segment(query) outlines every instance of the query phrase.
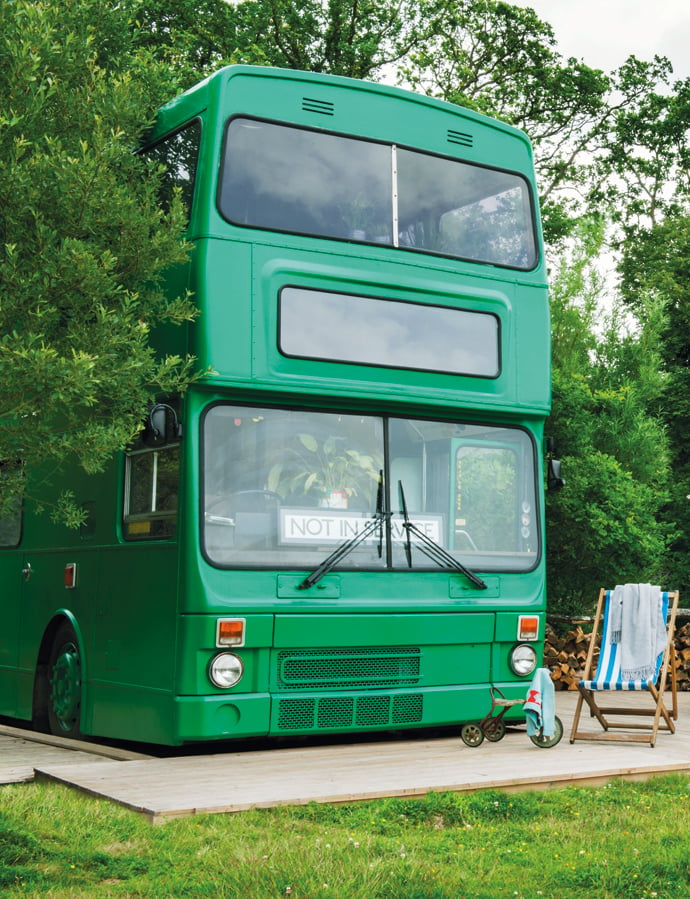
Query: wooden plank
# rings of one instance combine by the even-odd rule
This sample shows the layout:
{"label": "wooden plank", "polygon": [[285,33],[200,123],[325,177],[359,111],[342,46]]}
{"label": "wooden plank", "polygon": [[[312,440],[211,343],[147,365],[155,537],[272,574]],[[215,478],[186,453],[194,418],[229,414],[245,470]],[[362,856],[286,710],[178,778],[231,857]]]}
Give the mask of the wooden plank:
{"label": "wooden plank", "polygon": [[4,724],[0,724],[0,737],[8,737],[64,749],[68,749],[119,760],[130,760],[151,758],[150,755],[110,745],[71,739],[54,735],[41,733]]}
{"label": "wooden plank", "polygon": [[149,755],[117,747],[92,743],[39,733],[7,725],[0,724],[0,784],[15,783],[34,780],[34,769],[43,765],[81,765],[105,759],[117,761],[141,760],[151,758]]}
{"label": "wooden plank", "polygon": [[[103,756],[93,756],[87,753],[39,743],[34,741],[27,741],[4,736],[0,738],[0,783],[13,783],[33,780],[35,768],[40,766],[57,764],[67,766],[77,765],[81,766],[89,762],[103,761]],[[113,759],[109,764],[117,764]]]}

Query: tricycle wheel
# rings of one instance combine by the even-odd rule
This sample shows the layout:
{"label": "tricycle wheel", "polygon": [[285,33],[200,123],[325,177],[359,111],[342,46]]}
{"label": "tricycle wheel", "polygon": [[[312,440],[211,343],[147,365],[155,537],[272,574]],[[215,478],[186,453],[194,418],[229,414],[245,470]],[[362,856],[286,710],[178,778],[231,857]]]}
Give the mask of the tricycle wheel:
{"label": "tricycle wheel", "polygon": [[506,735],[506,726],[501,718],[492,718],[484,724],[483,730],[485,738],[491,742],[498,742]]}
{"label": "tricycle wheel", "polygon": [[466,723],[461,730],[461,738],[466,745],[472,747],[478,747],[484,741],[484,734],[480,725],[476,723]]}
{"label": "tricycle wheel", "polygon": [[560,719],[556,715],[554,722],[554,732],[552,736],[545,736],[541,729],[537,734],[530,736],[531,741],[540,748],[551,748],[559,743],[563,735],[563,725]]}

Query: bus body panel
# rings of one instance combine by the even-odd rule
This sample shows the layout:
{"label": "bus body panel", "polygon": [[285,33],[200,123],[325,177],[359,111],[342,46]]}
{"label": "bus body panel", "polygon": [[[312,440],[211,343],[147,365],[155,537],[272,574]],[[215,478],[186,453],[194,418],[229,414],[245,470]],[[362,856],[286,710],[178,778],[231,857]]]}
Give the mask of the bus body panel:
{"label": "bus body panel", "polygon": [[[173,295],[191,289],[201,315],[187,328],[164,328],[152,338],[159,353],[192,352],[207,373],[180,398],[161,398],[183,434],[152,441],[149,428],[99,476],[70,470],[39,472],[38,485],[54,503],[67,488],[88,513],[85,526],[71,532],[26,505],[21,541],[0,547],[0,577],[5,586],[0,644],[0,713],[29,720],[53,698],[46,668],[61,621],[71,625],[80,654],[81,733],[175,745],[189,741],[445,726],[484,717],[495,685],[510,699],[524,698],[530,678],[510,669],[522,614],[539,620],[538,636],[531,639],[539,665],[545,618],[542,428],[550,407],[549,323],[545,268],[530,142],[521,132],[479,114],[394,88],[330,76],[239,66],[221,70],[164,107],[150,138],[152,148],[191,134],[190,124],[201,124],[195,181],[184,154],[176,172],[193,192],[188,235],[195,245],[189,263],[169,273],[166,288]],[[393,205],[388,243],[361,234],[291,233],[295,228],[232,220],[223,191],[233,122],[245,128],[286,128],[296,141],[357,141],[357,148],[411,166],[460,166],[464,177],[518,184],[532,220],[533,262],[471,261],[427,241],[420,221],[404,227]],[[342,421],[377,437],[366,489],[343,484],[316,500],[315,475],[280,466],[272,457],[276,451],[330,450],[345,438],[335,431],[320,446],[306,425]],[[413,321],[449,322],[472,363],[450,362],[429,337],[432,358],[416,354],[422,328],[379,358],[351,350],[372,321],[404,324]],[[329,527],[359,528],[373,517],[382,523],[378,556],[375,534],[309,585],[304,583],[337,547]],[[289,317],[311,301],[322,316],[350,312],[351,345],[334,329],[305,340]],[[401,510],[404,483],[411,510],[451,555],[451,569],[424,558]],[[238,494],[260,494],[275,509],[230,511],[210,506],[213,479]],[[465,205],[519,218],[513,195],[499,187]],[[242,678],[230,687],[211,682],[211,665],[226,652],[241,658]],[[240,645],[221,645],[218,631],[220,621],[243,622]],[[448,235],[460,244],[464,211],[445,212]],[[481,588],[453,564],[455,557],[477,567]],[[478,323],[483,342],[477,349],[463,333]],[[343,450],[340,461],[367,453]]]}

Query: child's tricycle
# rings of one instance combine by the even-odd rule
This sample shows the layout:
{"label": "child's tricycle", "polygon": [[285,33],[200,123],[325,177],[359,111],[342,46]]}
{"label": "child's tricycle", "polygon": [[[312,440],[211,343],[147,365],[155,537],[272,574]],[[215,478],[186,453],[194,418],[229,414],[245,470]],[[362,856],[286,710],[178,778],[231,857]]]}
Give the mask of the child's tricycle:
{"label": "child's tricycle", "polygon": [[[523,699],[508,700],[498,687],[490,687],[492,703],[490,711],[480,722],[471,722],[464,725],[461,730],[461,737],[465,744],[471,747],[479,747],[485,738],[491,742],[498,742],[503,738],[506,732],[506,726],[503,718],[508,708],[517,705],[524,705],[527,700]],[[563,735],[563,726],[561,720],[555,715],[554,722],[554,733],[550,737],[543,734],[543,726],[530,736],[531,741],[540,748],[551,748],[559,743]],[[492,714],[496,708],[500,708],[500,712],[496,715]]]}

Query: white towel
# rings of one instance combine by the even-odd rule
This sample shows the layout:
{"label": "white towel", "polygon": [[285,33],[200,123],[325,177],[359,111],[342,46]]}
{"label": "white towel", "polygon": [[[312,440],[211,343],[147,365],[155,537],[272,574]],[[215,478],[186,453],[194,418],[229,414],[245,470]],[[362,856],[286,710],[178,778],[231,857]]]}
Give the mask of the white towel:
{"label": "white towel", "polygon": [[660,587],[646,584],[617,585],[611,597],[610,610],[611,621],[610,626],[611,642],[619,644],[621,656],[621,677],[623,681],[648,680],[654,677],[656,670],[656,661],[666,644],[666,626],[662,611],[662,600]]}

